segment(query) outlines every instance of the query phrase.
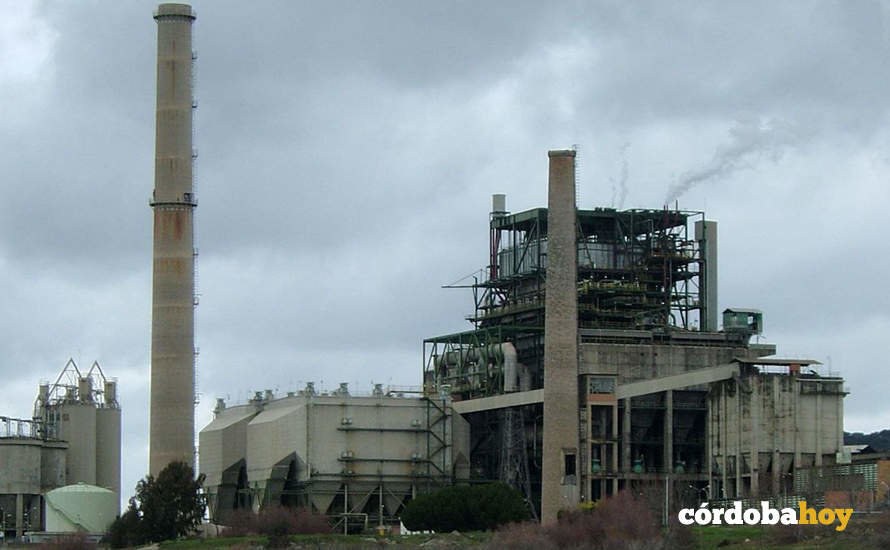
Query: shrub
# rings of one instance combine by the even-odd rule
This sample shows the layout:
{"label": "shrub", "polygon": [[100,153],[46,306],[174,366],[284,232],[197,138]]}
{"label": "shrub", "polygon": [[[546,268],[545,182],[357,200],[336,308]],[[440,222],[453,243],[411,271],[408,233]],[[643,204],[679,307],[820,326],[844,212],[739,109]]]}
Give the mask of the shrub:
{"label": "shrub", "polygon": [[61,536],[52,541],[41,543],[35,547],[39,550],[93,550],[97,548],[96,544],[90,541],[84,533],[75,533],[70,535]]}
{"label": "shrub", "polygon": [[768,527],[768,535],[771,542],[781,545],[790,545],[804,540],[806,538],[803,535],[801,526],[796,524],[794,525],[783,525],[779,524]]}
{"label": "shrub", "polygon": [[191,533],[202,521],[206,509],[201,489],[204,478],[202,473],[196,480],[193,468],[184,462],[174,461],[167,465],[158,475],[156,479],[150,475],[138,482],[136,489],[136,498],[143,531],[150,542],[174,539]]}
{"label": "shrub", "polygon": [[623,491],[600,502],[591,510],[568,511],[561,514],[556,524],[545,526],[529,523],[518,526],[510,526],[497,533],[489,544],[489,549],[534,550],[619,550],[654,549],[660,547],[659,527],[653,519],[645,502],[641,499],[635,499],[629,492]]}
{"label": "shrub", "polygon": [[329,533],[331,528],[325,517],[314,513],[304,508],[275,507],[264,508],[259,514],[255,514],[248,510],[238,510],[227,515],[227,526],[223,533],[226,537],[236,537],[252,535],[263,535],[269,537],[269,545],[273,547],[280,547],[286,545],[288,536],[299,534],[314,534]]}
{"label": "shrub", "polygon": [[433,493],[420,496],[408,503],[401,517],[402,521],[408,529],[417,531],[430,530],[439,532],[489,530],[508,523],[522,521],[529,518],[522,494],[505,484],[496,483],[483,485],[458,485],[445,488]]}
{"label": "shrub", "polygon": [[558,550],[559,548],[554,540],[552,540],[548,531],[536,523],[527,522],[508,524],[501,529],[491,538],[487,547],[492,550]]}
{"label": "shrub", "polygon": [[231,511],[225,513],[219,521],[224,526],[221,535],[227,537],[242,537],[247,536],[252,533],[256,535],[256,515],[251,510],[245,509],[239,509]]}
{"label": "shrub", "polygon": [[130,505],[124,514],[116,518],[109,528],[103,540],[106,543],[112,548],[121,548],[137,546],[143,544],[146,540],[142,530],[142,525],[134,503],[131,501]]}
{"label": "shrub", "polygon": [[178,538],[194,531],[201,523],[205,510],[205,504],[201,489],[204,478],[203,474],[195,478],[193,468],[184,462],[176,461],[167,465],[156,478],[150,474],[136,484],[136,496],[130,499],[128,510],[113,522],[105,539],[113,549]]}
{"label": "shrub", "polygon": [[700,547],[698,540],[691,526],[685,526],[678,523],[674,523],[666,535],[665,546],[666,550],[698,550]]}
{"label": "shrub", "polygon": [[879,516],[875,522],[872,537],[875,544],[880,548],[890,548],[890,511],[885,511]]}

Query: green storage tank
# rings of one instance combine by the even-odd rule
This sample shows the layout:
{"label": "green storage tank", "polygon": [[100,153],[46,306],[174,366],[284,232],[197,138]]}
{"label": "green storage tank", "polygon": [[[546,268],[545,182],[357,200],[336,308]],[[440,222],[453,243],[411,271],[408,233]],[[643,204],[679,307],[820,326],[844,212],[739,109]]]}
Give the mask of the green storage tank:
{"label": "green storage tank", "polygon": [[80,483],[59,488],[46,493],[45,500],[45,513],[46,531],[52,533],[64,533],[85,532],[91,534],[104,534],[118,514],[119,506],[119,497],[114,491],[91,485]]}

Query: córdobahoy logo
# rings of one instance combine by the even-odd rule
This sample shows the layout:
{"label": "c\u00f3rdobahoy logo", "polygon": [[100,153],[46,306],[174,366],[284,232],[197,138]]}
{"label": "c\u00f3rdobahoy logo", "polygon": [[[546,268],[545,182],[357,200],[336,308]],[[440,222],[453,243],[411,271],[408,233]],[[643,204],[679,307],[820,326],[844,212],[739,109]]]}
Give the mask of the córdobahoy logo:
{"label": "c\u00f3rdobahoy logo", "polygon": [[835,527],[836,531],[841,531],[845,530],[853,512],[853,508],[824,508],[818,510],[808,507],[806,501],[798,501],[799,509],[785,508],[780,509],[772,508],[768,501],[761,501],[760,508],[743,508],[741,501],[735,501],[730,508],[709,508],[707,503],[702,503],[699,508],[685,508],[679,511],[678,518],[679,522],[684,525],[743,525],[774,525],[778,524],[787,525],[831,525],[837,523]]}

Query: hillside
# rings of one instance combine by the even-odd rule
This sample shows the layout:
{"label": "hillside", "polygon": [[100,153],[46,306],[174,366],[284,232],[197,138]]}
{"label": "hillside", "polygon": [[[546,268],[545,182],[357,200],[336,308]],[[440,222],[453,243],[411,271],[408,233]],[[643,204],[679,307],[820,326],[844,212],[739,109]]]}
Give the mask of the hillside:
{"label": "hillside", "polygon": [[844,444],[851,445],[868,444],[877,451],[890,451],[890,429],[880,431],[866,434],[858,432],[850,433],[844,431]]}

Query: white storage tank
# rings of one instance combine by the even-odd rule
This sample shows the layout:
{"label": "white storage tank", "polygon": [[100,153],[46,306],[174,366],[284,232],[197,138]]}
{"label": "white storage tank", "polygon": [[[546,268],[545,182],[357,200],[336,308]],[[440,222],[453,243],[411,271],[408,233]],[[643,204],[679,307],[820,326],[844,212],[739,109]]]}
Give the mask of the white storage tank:
{"label": "white storage tank", "polygon": [[46,531],[52,533],[62,533],[85,532],[91,534],[104,534],[118,514],[119,504],[117,494],[107,489],[82,483],[57,488],[45,494],[45,521]]}

